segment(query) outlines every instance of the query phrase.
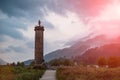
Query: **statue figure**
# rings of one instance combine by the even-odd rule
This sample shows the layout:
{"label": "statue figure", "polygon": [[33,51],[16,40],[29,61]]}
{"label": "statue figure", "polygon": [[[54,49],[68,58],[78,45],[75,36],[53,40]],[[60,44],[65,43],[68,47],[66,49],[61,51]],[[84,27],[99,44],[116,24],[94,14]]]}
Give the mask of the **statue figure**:
{"label": "statue figure", "polygon": [[41,21],[39,19],[38,23],[39,27],[41,25]]}

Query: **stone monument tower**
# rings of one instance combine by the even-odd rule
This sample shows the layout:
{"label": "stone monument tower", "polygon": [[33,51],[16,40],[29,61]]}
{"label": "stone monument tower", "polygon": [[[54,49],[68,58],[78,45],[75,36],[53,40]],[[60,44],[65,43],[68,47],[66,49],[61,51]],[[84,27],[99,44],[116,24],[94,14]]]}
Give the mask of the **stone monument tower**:
{"label": "stone monument tower", "polygon": [[43,36],[44,28],[41,24],[41,21],[39,19],[38,24],[35,28],[34,31],[35,29],[35,66],[42,66],[43,61],[44,63],[43,54]]}

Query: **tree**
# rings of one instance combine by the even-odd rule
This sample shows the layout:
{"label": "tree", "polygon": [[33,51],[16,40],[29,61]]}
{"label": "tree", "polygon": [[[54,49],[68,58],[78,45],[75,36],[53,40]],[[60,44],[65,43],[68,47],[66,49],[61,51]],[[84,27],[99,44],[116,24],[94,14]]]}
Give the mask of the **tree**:
{"label": "tree", "polygon": [[67,59],[63,59],[62,64],[65,66],[70,66],[74,64],[71,60]]}
{"label": "tree", "polygon": [[58,66],[62,65],[67,66],[72,66],[74,64],[73,61],[70,60],[65,58],[58,58],[60,59],[55,59],[51,60],[48,64],[52,66]]}
{"label": "tree", "polygon": [[24,62],[17,62],[17,66],[22,66],[23,67],[24,66]]}
{"label": "tree", "polygon": [[103,67],[107,65],[107,62],[105,58],[104,57],[100,57],[98,60],[98,65],[102,67]]}
{"label": "tree", "polygon": [[112,68],[120,66],[119,65],[119,58],[115,57],[110,57],[108,60],[108,66]]}
{"label": "tree", "polygon": [[16,65],[14,61],[13,63],[10,64],[13,66],[15,66]]}
{"label": "tree", "polygon": [[20,66],[24,67],[23,66],[25,65],[24,62],[23,63],[22,61]]}
{"label": "tree", "polygon": [[30,66],[34,66],[35,65],[35,61],[32,61],[30,64]]}

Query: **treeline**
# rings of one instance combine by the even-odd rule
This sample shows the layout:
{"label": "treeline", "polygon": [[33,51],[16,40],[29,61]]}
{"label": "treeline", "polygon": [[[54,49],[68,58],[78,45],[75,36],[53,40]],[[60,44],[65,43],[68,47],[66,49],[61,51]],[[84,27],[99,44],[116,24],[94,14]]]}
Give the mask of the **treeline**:
{"label": "treeline", "polygon": [[89,65],[93,65],[94,63],[94,65],[98,64],[98,61],[100,57],[105,57],[106,61],[107,59],[107,65],[108,63],[108,59],[110,59],[110,58],[115,56],[116,59],[116,57],[120,58],[120,44],[116,43],[118,44],[114,43],[111,43],[113,44],[107,44],[99,47],[91,48],[86,51],[81,55],[73,56],[75,62],[79,63],[77,64]]}
{"label": "treeline", "polygon": [[103,57],[100,57],[98,60],[98,65],[102,67],[107,66],[112,68],[115,67],[119,67],[120,65],[120,57],[111,57],[107,58]]}
{"label": "treeline", "polygon": [[116,67],[120,67],[120,57],[111,57],[107,58],[103,57],[99,57],[98,59],[93,59],[95,58],[91,59],[87,58],[90,60],[84,60],[78,57],[76,58],[69,59],[65,58],[54,59],[49,62],[48,61],[48,65],[53,66],[67,66],[80,65],[85,65],[83,66],[90,65],[97,65],[101,67],[108,67],[112,68]]}
{"label": "treeline", "polygon": [[65,58],[60,58],[58,59],[54,59],[49,62],[48,61],[48,65],[53,66],[70,66],[74,65],[74,62],[72,60]]}
{"label": "treeline", "polygon": [[14,63],[7,63],[8,66],[21,66],[21,67],[25,66],[24,62],[16,62],[18,63],[12,62]]}
{"label": "treeline", "polygon": [[73,58],[73,61],[77,63],[79,65],[94,65],[105,66],[112,67],[116,67],[120,66],[120,57],[118,56],[119,57],[113,56],[109,57],[105,57],[99,56],[101,57],[97,56],[97,58],[95,54],[95,56],[91,55],[90,57],[90,55],[88,56],[82,57],[84,56],[80,57],[82,56],[77,56]]}
{"label": "treeline", "polygon": [[79,65],[99,65],[101,67],[106,67],[104,66],[108,67],[112,67],[110,68],[115,67],[119,67],[120,65],[120,57],[110,56],[112,57],[97,57],[99,58],[95,57],[87,57],[89,58],[85,57],[86,58],[79,56],[76,57],[72,60],[77,63]]}

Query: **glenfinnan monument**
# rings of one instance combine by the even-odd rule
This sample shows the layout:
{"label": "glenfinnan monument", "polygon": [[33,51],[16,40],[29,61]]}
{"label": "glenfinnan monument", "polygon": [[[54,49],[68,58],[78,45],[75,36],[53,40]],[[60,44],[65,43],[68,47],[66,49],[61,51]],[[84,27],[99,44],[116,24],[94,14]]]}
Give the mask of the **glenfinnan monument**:
{"label": "glenfinnan monument", "polygon": [[38,24],[35,28],[34,31],[35,29],[35,66],[42,66],[43,62],[44,64],[43,53],[43,36],[44,28],[41,24],[41,21],[39,19]]}

